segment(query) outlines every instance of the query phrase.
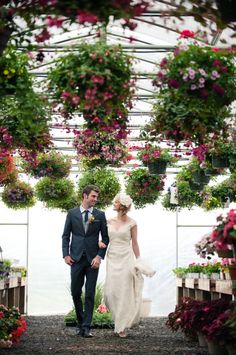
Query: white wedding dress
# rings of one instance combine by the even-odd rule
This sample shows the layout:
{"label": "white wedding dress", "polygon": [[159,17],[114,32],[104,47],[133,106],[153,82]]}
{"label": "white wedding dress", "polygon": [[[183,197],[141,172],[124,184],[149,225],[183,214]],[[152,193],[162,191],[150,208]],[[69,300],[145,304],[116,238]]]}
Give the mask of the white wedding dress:
{"label": "white wedding dress", "polygon": [[108,220],[108,230],[110,241],[107,254],[106,265],[106,279],[104,289],[104,301],[109,310],[111,311],[115,326],[114,332],[118,333],[126,329],[139,322],[142,298],[143,278],[142,273],[148,276],[153,276],[155,272],[149,267],[143,263],[140,259],[136,260],[132,249],[131,240],[131,229],[136,223],[134,220],[130,219],[130,221],[121,225],[119,229],[116,229],[115,225]]}

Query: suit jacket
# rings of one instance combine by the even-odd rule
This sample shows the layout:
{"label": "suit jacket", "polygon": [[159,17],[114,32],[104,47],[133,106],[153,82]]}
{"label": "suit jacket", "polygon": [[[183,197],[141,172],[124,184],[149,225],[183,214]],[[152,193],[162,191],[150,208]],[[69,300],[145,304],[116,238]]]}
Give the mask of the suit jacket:
{"label": "suit jacket", "polygon": [[62,245],[63,257],[70,255],[74,261],[79,261],[84,251],[90,263],[94,257],[98,255],[102,258],[104,258],[107,249],[99,249],[98,244],[99,238],[99,234],[101,233],[103,242],[108,245],[109,241],[108,233],[107,228],[107,223],[105,213],[94,208],[92,214],[94,216],[94,220],[88,224],[88,228],[86,233],[83,224],[82,214],[79,207],[69,210],[66,219],[64,229],[62,237]]}

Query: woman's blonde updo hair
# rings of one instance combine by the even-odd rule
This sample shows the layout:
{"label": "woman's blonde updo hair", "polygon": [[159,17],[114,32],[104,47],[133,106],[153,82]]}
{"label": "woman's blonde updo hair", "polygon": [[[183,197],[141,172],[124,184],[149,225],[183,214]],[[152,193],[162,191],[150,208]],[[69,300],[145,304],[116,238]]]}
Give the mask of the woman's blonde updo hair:
{"label": "woman's blonde updo hair", "polygon": [[130,196],[125,193],[119,193],[115,196],[114,201],[118,201],[120,204],[119,211],[123,212],[122,213],[122,214],[126,214],[130,209],[132,204],[132,200]]}

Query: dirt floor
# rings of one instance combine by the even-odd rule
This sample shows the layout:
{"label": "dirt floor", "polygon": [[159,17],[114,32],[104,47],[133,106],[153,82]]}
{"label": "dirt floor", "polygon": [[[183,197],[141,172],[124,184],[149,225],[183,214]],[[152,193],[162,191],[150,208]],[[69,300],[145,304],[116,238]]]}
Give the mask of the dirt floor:
{"label": "dirt floor", "polygon": [[65,326],[63,316],[51,316],[47,317],[39,316],[31,316],[27,318],[28,328],[20,343],[15,345],[10,349],[0,349],[0,355],[30,355],[41,354],[45,355],[52,354],[61,354],[65,355],[74,354],[132,354],[157,354],[164,355],[168,354],[175,355],[204,355],[208,354],[205,348],[199,348],[198,344],[187,339],[180,333],[173,333],[165,327],[166,318],[146,318],[141,320],[140,324],[131,329],[127,338],[123,339],[119,338],[111,329],[93,329],[94,338],[83,338],[75,334],[75,328]]}

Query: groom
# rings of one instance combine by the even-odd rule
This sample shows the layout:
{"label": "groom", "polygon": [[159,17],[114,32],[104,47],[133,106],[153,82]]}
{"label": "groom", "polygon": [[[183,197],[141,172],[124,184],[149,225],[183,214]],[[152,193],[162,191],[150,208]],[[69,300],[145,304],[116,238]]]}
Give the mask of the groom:
{"label": "groom", "polygon": [[[78,325],[77,330],[77,334],[87,338],[92,336],[90,329],[92,319],[94,304],[94,299],[97,279],[100,264],[106,253],[106,249],[99,249],[98,242],[100,233],[105,244],[108,245],[109,241],[106,218],[104,212],[97,210],[94,206],[97,201],[99,193],[98,187],[93,185],[87,185],[82,192],[82,203],[80,207],[69,210],[67,216],[62,237],[62,246],[63,256],[65,263],[71,266],[71,291],[76,313]],[[85,279],[85,301],[83,306],[81,296]]]}

